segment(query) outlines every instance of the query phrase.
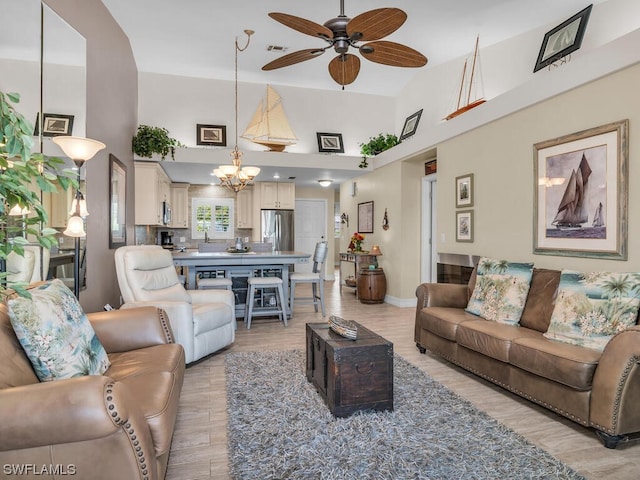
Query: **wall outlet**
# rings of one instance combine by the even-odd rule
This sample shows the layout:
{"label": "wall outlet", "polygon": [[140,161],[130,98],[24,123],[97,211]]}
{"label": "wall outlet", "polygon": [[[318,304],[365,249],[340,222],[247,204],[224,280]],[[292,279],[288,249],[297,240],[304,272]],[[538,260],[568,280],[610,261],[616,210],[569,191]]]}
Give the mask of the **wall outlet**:
{"label": "wall outlet", "polygon": [[179,241],[180,243],[184,243],[186,241],[186,237],[179,237]]}
{"label": "wall outlet", "polygon": [[59,244],[64,244],[64,237],[59,237],[58,242],[59,240]]}

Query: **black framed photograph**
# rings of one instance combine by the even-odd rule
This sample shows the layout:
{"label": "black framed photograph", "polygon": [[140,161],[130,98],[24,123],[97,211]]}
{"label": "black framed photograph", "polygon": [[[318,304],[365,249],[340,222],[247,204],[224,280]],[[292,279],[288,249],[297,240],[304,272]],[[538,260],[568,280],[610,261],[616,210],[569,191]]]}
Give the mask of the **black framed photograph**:
{"label": "black framed photograph", "polygon": [[373,233],[373,224],[374,204],[373,200],[368,202],[363,202],[358,204],[358,227],[357,231],[360,233]]}
{"label": "black framed photograph", "polygon": [[[50,137],[59,136],[68,136],[72,135],[74,116],[70,115],[50,113],[43,113],[42,130],[42,135]],[[40,120],[39,115],[37,115],[35,125],[34,136],[39,136]]]}
{"label": "black framed photograph", "polygon": [[627,119],[534,144],[535,195],[534,202],[534,254],[583,257],[616,260],[627,260],[629,173],[629,121]]}
{"label": "black framed photograph", "polygon": [[344,153],[344,147],[342,138],[342,134],[338,133],[322,133],[318,132],[317,134],[318,149],[320,153]]}
{"label": "black framed photograph", "polygon": [[226,126],[222,125],[213,125],[197,124],[197,139],[196,141],[197,145],[218,146],[226,146]]}
{"label": "black framed photograph", "polygon": [[545,34],[534,69],[535,72],[553,63],[563,57],[579,49],[581,45],[591,10],[593,5],[590,5]]}
{"label": "black framed photograph", "polygon": [[473,210],[465,210],[456,212],[456,242],[473,242],[474,235],[473,234],[474,227],[473,222]]}
{"label": "black framed photograph", "polygon": [[109,210],[110,214],[110,225],[109,248],[114,249],[126,244],[126,167],[119,159],[112,154],[109,154],[110,164],[110,179],[109,188],[110,206]]}
{"label": "black framed photograph", "polygon": [[413,114],[406,118],[399,140],[402,141],[407,138],[415,134],[423,109],[420,109],[419,111]]}

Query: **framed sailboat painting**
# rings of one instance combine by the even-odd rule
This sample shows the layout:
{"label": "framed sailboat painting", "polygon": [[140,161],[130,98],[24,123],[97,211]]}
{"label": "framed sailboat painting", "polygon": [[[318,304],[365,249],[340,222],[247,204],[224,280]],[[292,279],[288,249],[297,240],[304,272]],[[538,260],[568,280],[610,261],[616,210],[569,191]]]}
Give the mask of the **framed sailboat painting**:
{"label": "framed sailboat painting", "polygon": [[535,194],[534,209],[534,253],[539,254],[627,260],[628,150],[628,120],[623,120],[543,142],[534,145]]}

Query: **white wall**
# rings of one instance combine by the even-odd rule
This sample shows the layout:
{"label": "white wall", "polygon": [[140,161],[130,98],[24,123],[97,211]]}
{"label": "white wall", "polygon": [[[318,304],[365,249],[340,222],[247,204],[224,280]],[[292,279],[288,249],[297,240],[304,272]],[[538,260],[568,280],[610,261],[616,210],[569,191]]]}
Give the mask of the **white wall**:
{"label": "white wall", "polygon": [[[273,86],[281,97],[289,121],[298,139],[297,144],[286,148],[289,153],[318,153],[316,132],[342,133],[346,155],[359,156],[359,144],[382,132],[393,132],[395,100],[390,97],[366,95],[342,91],[330,91],[306,89],[287,86]],[[227,81],[144,73],[139,73],[139,123],[167,128],[172,136],[188,147],[196,147],[196,124],[227,125],[227,144],[231,149],[234,144],[235,127],[234,98],[234,83]],[[266,85],[240,82],[238,86],[238,129],[241,136],[266,92]],[[239,148],[244,151],[262,151],[263,147],[239,138]]]}

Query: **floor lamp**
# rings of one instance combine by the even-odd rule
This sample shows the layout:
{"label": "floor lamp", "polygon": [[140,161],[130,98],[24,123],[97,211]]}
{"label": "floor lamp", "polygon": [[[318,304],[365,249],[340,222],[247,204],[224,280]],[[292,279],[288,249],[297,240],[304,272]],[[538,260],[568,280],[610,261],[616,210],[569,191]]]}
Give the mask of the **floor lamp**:
{"label": "floor lamp", "polygon": [[83,195],[80,191],[81,168],[86,161],[94,157],[97,152],[105,148],[105,144],[101,142],[83,137],[63,136],[57,136],[52,139],[75,164],[77,168],[77,178],[78,186],[72,203],[69,220],[66,229],[62,234],[73,237],[75,241],[74,248],[74,295],[79,299],[80,281],[80,239],[86,237],[83,218],[89,214],[86,206],[86,202]]}

